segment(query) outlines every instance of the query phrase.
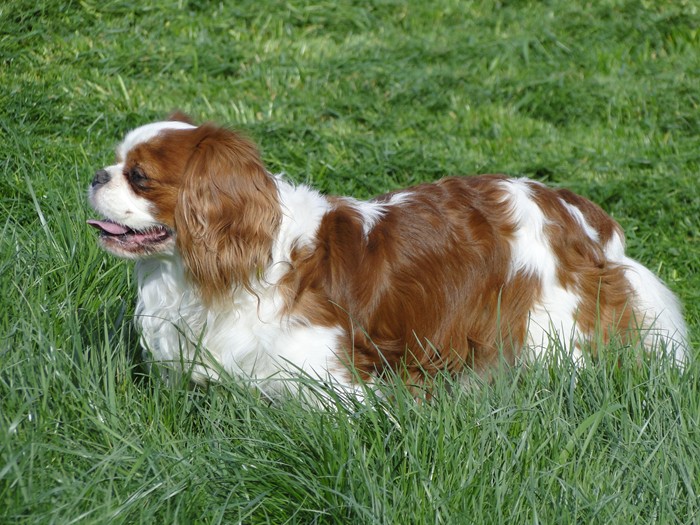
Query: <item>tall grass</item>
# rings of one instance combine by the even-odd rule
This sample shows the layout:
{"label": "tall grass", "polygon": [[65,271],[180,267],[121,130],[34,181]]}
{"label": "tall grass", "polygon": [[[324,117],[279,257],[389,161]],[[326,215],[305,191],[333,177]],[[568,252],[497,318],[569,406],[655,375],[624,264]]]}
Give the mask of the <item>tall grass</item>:
{"label": "tall grass", "polygon": [[684,301],[695,349],[699,324],[700,116],[697,80],[700,69],[700,12],[692,1],[509,2],[440,0],[432,2],[378,0],[364,3],[317,1],[243,2],[9,0],[0,7],[0,458],[0,521],[13,523],[693,523],[700,521],[700,394],[696,361],[681,372],[654,358],[639,363],[614,344],[601,362],[575,372],[566,364],[515,368],[478,387],[465,389],[443,377],[432,398],[420,404],[400,383],[389,383],[362,403],[344,402],[329,393],[330,410],[315,410],[294,398],[272,402],[233,379],[204,389],[166,383],[143,368],[132,323],[134,296],[131,266],[101,253],[83,222],[89,215],[83,195],[94,170],[111,161],[113,147],[128,128],[162,117],[174,108],[244,129],[261,144],[268,167],[326,191],[361,197],[453,173],[506,172],[572,188],[601,204],[627,229],[629,253],[659,273]]}

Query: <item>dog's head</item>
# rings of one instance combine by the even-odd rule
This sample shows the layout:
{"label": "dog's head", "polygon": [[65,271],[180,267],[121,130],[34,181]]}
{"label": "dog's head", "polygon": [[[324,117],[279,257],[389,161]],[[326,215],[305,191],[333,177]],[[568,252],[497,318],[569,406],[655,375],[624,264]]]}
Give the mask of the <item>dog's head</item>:
{"label": "dog's head", "polygon": [[275,180],[266,170],[255,145],[238,133],[210,124],[195,126],[178,115],[178,119],[148,124],[131,131],[117,148],[116,163],[97,171],[89,188],[89,203],[104,219],[88,221],[100,231],[100,243],[108,251],[119,256],[134,259],[157,256],[181,256],[190,276],[199,287],[204,297],[211,299],[237,286],[248,287],[252,278],[269,262],[273,241],[279,227],[281,213]]}

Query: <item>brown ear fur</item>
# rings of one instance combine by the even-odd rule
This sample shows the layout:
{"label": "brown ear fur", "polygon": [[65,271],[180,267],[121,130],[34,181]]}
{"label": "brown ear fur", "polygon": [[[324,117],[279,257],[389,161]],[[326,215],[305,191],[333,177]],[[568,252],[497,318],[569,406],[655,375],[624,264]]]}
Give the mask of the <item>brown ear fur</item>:
{"label": "brown ear fur", "polygon": [[205,123],[197,129],[196,145],[186,167],[175,213],[177,244],[190,275],[201,291],[204,301],[209,303],[225,297],[234,289],[241,286],[250,290],[252,281],[269,263],[273,241],[279,227],[281,213],[276,186],[272,177],[266,172],[255,146],[252,142],[231,131]]}
{"label": "brown ear fur", "polygon": [[166,119],[168,121],[176,121],[183,122],[188,124],[195,125],[193,120],[190,116],[179,110],[176,110],[170,113]]}

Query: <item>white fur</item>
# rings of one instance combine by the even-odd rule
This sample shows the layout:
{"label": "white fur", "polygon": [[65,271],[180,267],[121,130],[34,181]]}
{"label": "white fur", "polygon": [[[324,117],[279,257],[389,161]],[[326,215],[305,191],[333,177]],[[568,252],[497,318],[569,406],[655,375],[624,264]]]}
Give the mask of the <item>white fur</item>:
{"label": "white fur", "polygon": [[365,201],[347,197],[340,199],[346,204],[350,206],[359,213],[362,220],[363,232],[366,239],[377,223],[381,221],[391,206],[399,206],[410,199],[411,192],[399,192],[392,195],[387,202]]}
{"label": "white fur", "polygon": [[364,201],[348,197],[340,199],[345,203],[358,212],[362,219],[363,233],[366,239],[376,224],[382,219],[386,212],[387,208],[386,203],[381,203],[370,201]]}
{"label": "white fur", "polygon": [[577,306],[580,301],[580,296],[563,288],[556,275],[557,261],[544,230],[547,220],[544,214],[532,197],[530,185],[535,183],[526,179],[504,180],[501,185],[507,193],[511,216],[516,226],[511,247],[512,251],[510,273],[511,278],[520,272],[538,277],[542,284],[542,294],[540,299],[531,310],[528,329],[528,343],[525,358],[538,358],[551,353],[551,342],[557,340],[565,352],[570,353],[574,359],[581,359],[581,354],[575,344],[582,336],[574,321]]}
{"label": "white fur", "polygon": [[641,264],[625,255],[625,247],[623,241],[616,232],[605,247],[606,257],[611,261],[618,263],[625,268],[625,275],[635,293],[636,299],[635,306],[641,314],[641,318],[635,320],[640,328],[645,327],[643,338],[646,346],[662,349],[679,364],[686,364],[689,359],[689,343],[687,329],[680,304],[677,298],[655,274]]}
{"label": "white fur", "polygon": [[567,202],[560,198],[560,202],[563,206],[573,218],[577,221],[584,231],[589,238],[595,242],[599,242],[599,235],[597,231],[590,225],[579,208],[574,205]]}
{"label": "white fur", "polygon": [[635,320],[640,327],[644,327],[642,336],[646,347],[653,348],[659,348],[681,365],[687,364],[689,360],[689,343],[687,329],[680,304],[677,298],[658,277],[640,263],[628,257],[624,257],[621,262],[625,268],[625,275],[636,295],[636,306],[642,317]]}
{"label": "white fur", "polygon": [[117,149],[117,157],[118,161],[123,162],[130,150],[140,143],[144,143],[150,140],[156,136],[161,132],[165,130],[172,130],[191,129],[196,126],[180,121],[163,121],[144,125],[135,129],[128,133]]}
{"label": "white fur", "polygon": [[154,227],[160,224],[153,218],[151,202],[135,194],[122,173],[123,169],[123,163],[104,168],[111,176],[110,182],[97,192],[91,186],[88,197],[93,207],[99,213],[117,223],[128,226],[136,230],[144,230]]}

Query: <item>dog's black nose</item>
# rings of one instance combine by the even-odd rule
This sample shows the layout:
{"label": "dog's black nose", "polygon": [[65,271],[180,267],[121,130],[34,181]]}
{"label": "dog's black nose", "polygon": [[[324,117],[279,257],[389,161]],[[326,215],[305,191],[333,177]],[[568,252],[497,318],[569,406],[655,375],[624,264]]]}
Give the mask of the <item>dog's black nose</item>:
{"label": "dog's black nose", "polygon": [[91,184],[93,187],[105,184],[110,181],[111,176],[106,170],[102,169],[96,172]]}

